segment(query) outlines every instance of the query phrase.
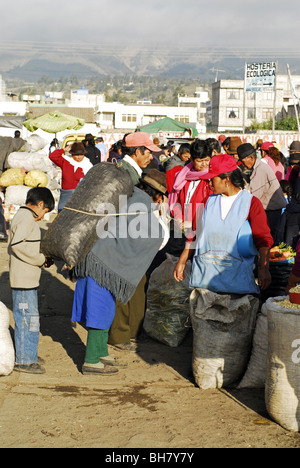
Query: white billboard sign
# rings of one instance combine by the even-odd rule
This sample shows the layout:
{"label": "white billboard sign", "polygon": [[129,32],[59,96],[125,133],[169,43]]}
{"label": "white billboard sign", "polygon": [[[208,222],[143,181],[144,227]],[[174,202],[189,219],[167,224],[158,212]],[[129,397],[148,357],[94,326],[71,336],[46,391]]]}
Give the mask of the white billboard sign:
{"label": "white billboard sign", "polygon": [[275,87],[275,80],[277,68],[277,62],[256,62],[252,63],[245,63],[245,92],[258,92],[267,90],[274,91]]}

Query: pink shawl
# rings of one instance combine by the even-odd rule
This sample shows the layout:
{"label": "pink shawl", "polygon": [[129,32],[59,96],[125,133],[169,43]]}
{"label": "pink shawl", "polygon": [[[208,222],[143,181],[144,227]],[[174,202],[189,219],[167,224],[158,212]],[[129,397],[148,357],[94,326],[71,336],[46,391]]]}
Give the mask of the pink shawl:
{"label": "pink shawl", "polygon": [[179,193],[184,186],[185,186],[186,182],[190,181],[199,180],[203,175],[207,174],[208,170],[200,171],[195,171],[192,161],[184,167],[181,171],[176,174],[172,190],[168,197],[168,201],[170,210],[172,210],[173,205],[176,203]]}

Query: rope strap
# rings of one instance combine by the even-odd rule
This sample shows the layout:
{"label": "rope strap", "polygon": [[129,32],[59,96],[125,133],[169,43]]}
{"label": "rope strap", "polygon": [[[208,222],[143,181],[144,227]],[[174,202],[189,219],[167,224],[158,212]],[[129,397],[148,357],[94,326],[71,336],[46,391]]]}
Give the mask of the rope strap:
{"label": "rope strap", "polygon": [[92,213],[76,209],[69,207],[65,207],[62,209],[73,211],[77,213],[85,214],[86,215],[98,217],[117,216],[127,216],[143,214],[148,214],[148,212],[143,212],[125,213],[114,213],[102,214]]}

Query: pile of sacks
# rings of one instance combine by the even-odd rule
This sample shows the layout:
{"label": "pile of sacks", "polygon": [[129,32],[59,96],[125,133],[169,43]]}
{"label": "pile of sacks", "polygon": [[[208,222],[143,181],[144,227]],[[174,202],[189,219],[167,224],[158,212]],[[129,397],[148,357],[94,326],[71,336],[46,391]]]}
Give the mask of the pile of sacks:
{"label": "pile of sacks", "polygon": [[61,178],[61,170],[53,165],[49,158],[47,147],[45,151],[45,146],[49,143],[38,135],[33,134],[26,140],[26,144],[17,152],[13,152],[8,155],[6,164],[8,168],[0,177],[0,194],[3,205],[5,217],[7,221],[11,220],[15,213],[21,205],[25,204],[27,193],[32,187],[46,187],[50,189],[55,200],[55,209],[57,210],[60,192]]}

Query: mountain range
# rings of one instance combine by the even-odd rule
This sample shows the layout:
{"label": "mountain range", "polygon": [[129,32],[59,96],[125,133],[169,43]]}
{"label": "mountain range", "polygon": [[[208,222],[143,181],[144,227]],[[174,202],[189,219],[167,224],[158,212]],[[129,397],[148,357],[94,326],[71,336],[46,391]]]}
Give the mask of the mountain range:
{"label": "mountain range", "polygon": [[[92,53],[81,48],[77,51],[74,47],[60,51],[25,50],[4,51],[2,47],[0,54],[0,72],[4,79],[17,79],[29,82],[37,82],[44,74],[54,78],[75,75],[79,78],[84,79],[91,77],[110,75],[165,76],[180,79],[184,78],[199,79],[205,81],[212,81],[216,79],[243,79],[245,60],[250,62],[259,61],[273,61],[275,57],[261,58],[253,56],[246,59],[239,51],[235,53],[224,50],[184,49],[177,48],[173,50],[158,48],[149,49],[135,48],[125,48],[117,50],[96,50]],[[286,64],[288,63],[293,74],[300,74],[300,59],[279,57],[279,73],[286,73]]]}

